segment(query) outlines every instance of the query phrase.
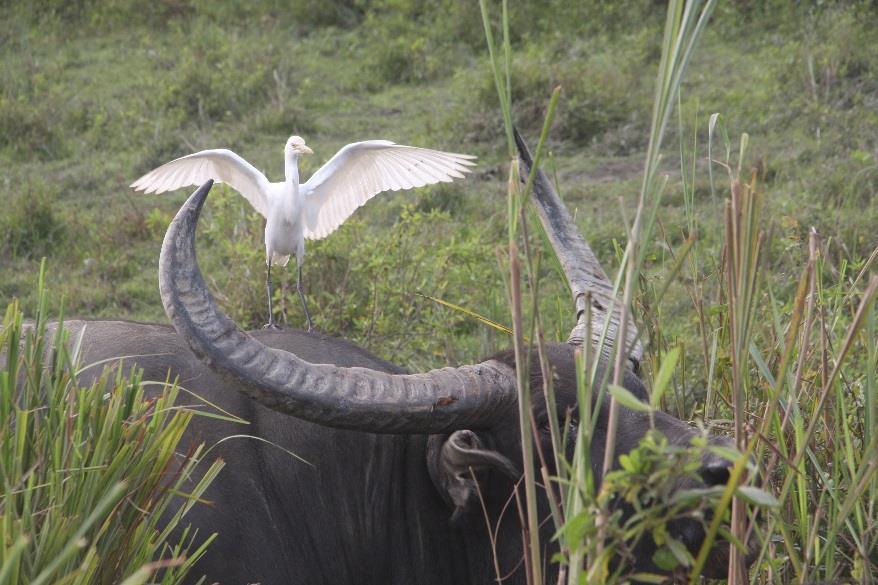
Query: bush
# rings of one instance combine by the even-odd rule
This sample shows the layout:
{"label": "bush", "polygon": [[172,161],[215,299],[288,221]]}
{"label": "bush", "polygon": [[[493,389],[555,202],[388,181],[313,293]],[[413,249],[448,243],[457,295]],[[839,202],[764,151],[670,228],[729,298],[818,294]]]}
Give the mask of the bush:
{"label": "bush", "polygon": [[[569,45],[531,45],[512,57],[512,100],[515,105],[516,124],[527,134],[537,135],[541,128],[548,98],[556,86],[563,87],[552,134],[576,146],[589,146],[596,143],[608,146],[610,151],[602,154],[625,154],[644,145],[649,121],[651,71],[655,68],[649,62],[649,55],[655,39],[652,30],[630,35],[625,50],[609,49],[603,38]],[[449,113],[448,124],[460,125],[462,119],[469,135],[478,141],[501,136],[496,91],[493,79],[481,70],[459,72],[454,81],[462,98],[461,104]]]}
{"label": "bush", "polygon": [[[331,239],[311,243],[309,262],[324,268],[320,273],[309,271],[308,287],[321,325],[419,371],[436,360],[454,363],[460,352],[459,339],[472,337],[478,325],[475,320],[437,305],[422,295],[437,297],[465,307],[485,305],[484,298],[503,290],[493,252],[494,247],[489,228],[477,229],[455,224],[448,213],[435,210],[420,213],[409,204],[399,209],[399,218],[384,230],[366,231],[361,221],[343,228]],[[298,302],[293,291],[286,303],[291,309],[288,317],[294,325],[301,319]],[[453,238],[436,238],[435,233],[457,233]]]}
{"label": "bush", "polygon": [[65,239],[66,231],[63,221],[59,217],[56,210],[57,196],[43,183],[28,183],[24,190],[12,195],[8,205],[0,218],[0,250],[13,257],[38,258],[49,254]]}
{"label": "bush", "polygon": [[275,57],[268,57],[263,53],[254,54],[253,50],[218,26],[206,24],[184,44],[182,50],[168,56],[169,64],[173,68],[165,78],[159,101],[162,107],[178,114],[184,123],[206,124],[232,118],[249,111],[267,99],[264,89],[271,83],[271,72]]}
{"label": "bush", "polygon": [[[12,583],[59,582],[78,584],[116,583],[132,576],[132,583],[143,583],[161,568],[160,583],[178,584],[214,537],[183,532],[179,543],[167,542],[168,535],[223,466],[216,462],[191,491],[189,503],[170,513],[171,500],[189,491],[184,481],[194,469],[201,447],[189,451],[180,464],[178,442],[194,412],[172,408],[178,389],[170,385],[148,398],[136,372],[126,377],[108,368],[92,386],[80,386],[75,379],[76,357],[68,351],[68,340],[60,326],[53,340],[47,339],[46,298],[43,291],[34,327],[24,327],[22,314],[14,300],[8,307],[0,334],[0,479],[5,490],[0,498],[0,521],[3,527],[0,573]],[[164,513],[166,525],[158,525]]]}
{"label": "bush", "polygon": [[206,0],[160,0],[144,3],[133,0],[37,0],[33,2],[21,2],[18,9],[27,14],[34,24],[57,24],[68,30],[94,32],[134,25],[156,27],[167,27],[179,22],[186,22],[200,15],[218,22],[240,22],[250,19],[275,20],[285,25],[350,27],[358,23],[363,15],[356,0],[258,0],[254,2],[234,1],[216,3]]}
{"label": "bush", "polygon": [[[679,489],[688,481],[697,486],[700,479],[698,472],[707,443],[705,436],[693,439],[692,444],[683,446],[671,444],[665,436],[653,429],[647,432],[636,448],[619,457],[619,467],[605,475],[598,496],[587,498],[583,511],[569,519],[563,529],[570,549],[581,553],[586,550],[596,558],[601,558],[596,546],[600,529],[594,518],[608,516],[605,547],[614,551],[614,560],[604,577],[606,582],[625,583],[629,579],[635,582],[651,582],[645,574],[633,574],[632,566],[655,544],[651,560],[663,571],[681,570],[692,565],[694,560],[684,543],[673,536],[684,534],[680,527],[687,524],[707,531],[712,510],[718,502],[721,491],[714,488]],[[655,582],[664,582],[663,577],[654,574]]]}
{"label": "bush", "polygon": [[[388,201],[370,201],[371,213],[368,225],[355,215],[327,240],[306,242],[306,257],[302,275],[310,311],[318,328],[361,344],[382,356],[416,370],[454,362],[461,356],[484,355],[496,350],[495,339],[474,334],[478,328],[475,319],[437,304],[421,295],[436,297],[464,307],[496,307],[496,314],[488,313],[489,318],[506,320],[500,274],[496,269],[494,244],[499,236],[492,233],[498,226],[461,225],[448,212],[438,209],[440,199],[455,207],[458,188],[453,185],[438,188],[435,195],[423,195],[422,212],[414,203],[401,206]],[[223,308],[244,328],[259,327],[267,321],[263,235],[263,221],[238,194],[219,188],[206,209],[200,249],[212,252],[203,256],[205,272],[214,276]],[[275,317],[293,327],[302,327],[305,321],[295,287],[295,257],[286,268],[274,267],[272,273],[275,289]],[[446,238],[436,238],[437,233],[455,234]],[[378,211],[386,211],[387,218],[377,218]]]}
{"label": "bush", "polygon": [[26,96],[7,97],[0,94],[0,149],[8,149],[17,159],[32,158],[48,160],[60,157],[65,153],[64,144],[53,123],[54,117],[42,107],[36,106]]}

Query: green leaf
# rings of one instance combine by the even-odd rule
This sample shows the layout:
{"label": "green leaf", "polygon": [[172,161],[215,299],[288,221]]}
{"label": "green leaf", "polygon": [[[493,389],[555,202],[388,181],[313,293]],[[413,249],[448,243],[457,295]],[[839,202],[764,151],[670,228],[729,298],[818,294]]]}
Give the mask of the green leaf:
{"label": "green leaf", "polygon": [[680,355],[680,347],[677,346],[667,353],[662,361],[659,371],[655,378],[654,382],[652,395],[650,401],[652,407],[656,408],[660,403],[661,398],[666,390]]}
{"label": "green leaf", "polygon": [[511,335],[513,332],[511,328],[490,319],[476,312],[448,301],[436,297],[421,293],[416,293],[417,295],[436,303],[468,316],[498,331]]}
{"label": "green leaf", "polygon": [[779,507],[780,503],[775,496],[759,488],[752,486],[739,486],[736,491],[737,495],[748,502],[757,506],[774,507]]}
{"label": "green leaf", "polygon": [[609,384],[607,388],[609,393],[622,405],[631,410],[642,412],[649,412],[652,410],[650,406],[642,402],[629,391],[623,387],[612,384]]}
{"label": "green leaf", "polygon": [[679,562],[674,554],[667,547],[663,547],[654,552],[652,559],[656,566],[665,571],[670,571],[676,568],[679,564]]}
{"label": "green leaf", "polygon": [[667,530],[667,526],[665,523],[661,523],[653,528],[652,535],[653,540],[656,546],[661,546],[665,544],[669,538]]}
{"label": "green leaf", "polygon": [[636,573],[630,576],[631,581],[635,582],[652,583],[660,585],[667,582],[667,576],[658,575],[650,573]]}
{"label": "green leaf", "polygon": [[734,448],[720,445],[710,445],[708,448],[709,451],[721,457],[731,463],[737,462],[743,455],[740,451]]}
{"label": "green leaf", "polygon": [[692,555],[683,543],[678,540],[672,538],[668,538],[667,545],[673,555],[682,566],[688,567],[692,565],[694,561],[694,559]]}
{"label": "green leaf", "polygon": [[754,342],[751,341],[749,347],[749,352],[756,365],[758,370],[769,385],[771,387],[776,387],[776,383],[774,377],[769,368],[761,352]]}
{"label": "green leaf", "polygon": [[565,540],[565,545],[572,548],[575,548],[581,545],[589,529],[588,521],[591,519],[588,513],[584,512],[578,514],[564,524],[561,530]]}
{"label": "green leaf", "polygon": [[143,585],[152,576],[153,570],[148,566],[143,566],[130,576],[123,581],[120,585]]}
{"label": "green leaf", "polygon": [[720,497],[726,486],[715,486],[707,488],[683,489],[675,491],[669,502],[674,505],[687,505],[702,501],[712,496]]}

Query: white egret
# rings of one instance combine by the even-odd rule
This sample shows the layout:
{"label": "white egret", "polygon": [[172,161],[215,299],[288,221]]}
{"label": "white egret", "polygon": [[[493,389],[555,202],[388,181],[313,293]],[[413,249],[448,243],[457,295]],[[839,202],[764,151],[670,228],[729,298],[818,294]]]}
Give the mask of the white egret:
{"label": "white egret", "polygon": [[297,279],[296,288],[304,309],[309,331],[313,331],[313,323],[307,307],[301,281],[305,239],[323,239],[337,229],[356,209],[381,192],[413,188],[441,182],[450,182],[471,170],[473,156],[400,145],[384,140],[371,140],[349,144],[341,149],[305,183],[299,183],[298,159],[301,155],[314,153],[300,136],[291,136],[284,147],[285,181],[270,183],[265,175],[237,154],[227,149],[205,150],[176,159],[153,170],[134,182],[130,187],[150,193],[160,193],[203,183],[210,179],[227,184],[242,194],[258,212],[266,218],[265,237],[269,321],[266,327],[276,327],[273,316],[271,266],[277,264],[285,266],[294,252],[297,260]]}

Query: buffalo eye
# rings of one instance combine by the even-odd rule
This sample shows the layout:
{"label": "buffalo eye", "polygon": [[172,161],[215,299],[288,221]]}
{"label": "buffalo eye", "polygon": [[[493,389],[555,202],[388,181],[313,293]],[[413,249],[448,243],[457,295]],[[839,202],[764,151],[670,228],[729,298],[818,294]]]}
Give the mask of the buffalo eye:
{"label": "buffalo eye", "polygon": [[[573,437],[577,433],[578,427],[578,421],[574,417],[569,419],[561,419],[558,423],[559,428],[563,436],[566,433],[568,437]],[[551,435],[551,428],[549,419],[546,419],[540,423],[539,430],[540,434]],[[566,423],[566,429],[565,426],[565,421]]]}
{"label": "buffalo eye", "polygon": [[539,431],[541,434],[550,435],[551,433],[551,427],[549,419],[545,419],[540,423],[539,427]]}

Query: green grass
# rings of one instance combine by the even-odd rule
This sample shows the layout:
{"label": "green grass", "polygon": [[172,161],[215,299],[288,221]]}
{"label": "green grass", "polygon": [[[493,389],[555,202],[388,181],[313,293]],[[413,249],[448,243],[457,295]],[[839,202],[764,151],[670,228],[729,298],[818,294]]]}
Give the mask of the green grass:
{"label": "green grass", "polygon": [[[77,342],[60,328],[53,334],[47,331],[49,315],[42,272],[36,297],[41,300],[33,322],[25,326],[17,301],[8,305],[0,330],[0,477],[0,527],[3,545],[0,549],[0,583],[125,583],[131,585],[147,582],[180,583],[214,537],[186,529],[185,516],[223,466],[221,461],[211,465],[194,485],[190,478],[203,448],[189,445],[184,456],[178,452],[179,442],[194,412],[173,406],[179,389],[171,384],[147,395],[137,371],[124,376],[118,368],[107,368],[90,386],[78,383],[75,376],[84,367],[77,354]],[[183,529],[173,538],[172,530]]]}

